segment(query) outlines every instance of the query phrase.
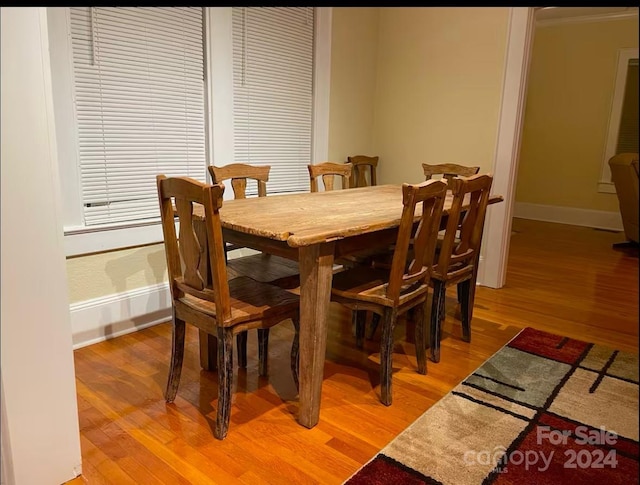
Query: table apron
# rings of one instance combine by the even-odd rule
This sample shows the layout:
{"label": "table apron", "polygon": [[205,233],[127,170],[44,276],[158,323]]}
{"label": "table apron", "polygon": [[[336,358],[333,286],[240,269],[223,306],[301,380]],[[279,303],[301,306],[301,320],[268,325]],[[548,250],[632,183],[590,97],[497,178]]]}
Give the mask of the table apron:
{"label": "table apron", "polygon": [[299,253],[298,248],[291,247],[284,241],[279,241],[260,236],[253,235],[225,228],[223,228],[223,237],[225,241],[241,246],[283,257],[291,260],[298,261],[299,257]]}

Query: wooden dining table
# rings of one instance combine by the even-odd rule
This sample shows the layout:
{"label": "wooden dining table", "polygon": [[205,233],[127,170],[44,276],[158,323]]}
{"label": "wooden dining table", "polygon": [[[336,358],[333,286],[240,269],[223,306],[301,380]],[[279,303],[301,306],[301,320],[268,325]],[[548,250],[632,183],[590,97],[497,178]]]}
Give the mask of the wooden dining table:
{"label": "wooden dining table", "polygon": [[[299,379],[299,423],[310,429],[318,423],[326,348],[327,324],[334,260],[365,249],[387,246],[395,242],[402,212],[402,185],[379,185],[367,187],[311,193],[286,194],[224,201],[220,213],[225,241],[298,261],[300,274],[300,356]],[[452,195],[448,194],[444,205],[443,218],[451,207]],[[489,204],[503,201],[500,195],[490,196]],[[207,341],[201,338],[201,355],[206,352]],[[416,211],[416,221],[420,218],[419,206]]]}

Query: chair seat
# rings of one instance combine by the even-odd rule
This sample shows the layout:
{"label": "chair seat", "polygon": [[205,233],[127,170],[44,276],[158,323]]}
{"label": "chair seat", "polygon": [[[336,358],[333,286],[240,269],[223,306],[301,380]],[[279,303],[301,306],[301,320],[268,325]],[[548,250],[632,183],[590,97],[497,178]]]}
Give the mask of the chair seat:
{"label": "chair seat", "polygon": [[[386,297],[386,290],[390,276],[389,270],[369,267],[356,267],[334,275],[332,283],[332,295],[338,297],[351,299],[378,304],[384,306],[392,306],[393,302]],[[402,306],[406,301],[416,298],[417,293],[427,293],[428,287],[426,283],[419,288],[411,288],[412,291],[405,295],[401,294],[399,299],[398,306]]]}
{"label": "chair seat", "polygon": [[[296,310],[300,304],[298,296],[279,287],[256,281],[248,277],[238,277],[229,281],[230,302],[232,318],[228,326],[260,320],[268,320]],[[216,313],[215,303],[186,294],[178,300],[193,309],[214,317]]]}
{"label": "chair seat", "polygon": [[336,262],[346,267],[351,267],[358,265],[370,266],[373,262],[385,257],[389,253],[393,254],[393,247],[377,247],[361,250],[353,254],[340,257]]}

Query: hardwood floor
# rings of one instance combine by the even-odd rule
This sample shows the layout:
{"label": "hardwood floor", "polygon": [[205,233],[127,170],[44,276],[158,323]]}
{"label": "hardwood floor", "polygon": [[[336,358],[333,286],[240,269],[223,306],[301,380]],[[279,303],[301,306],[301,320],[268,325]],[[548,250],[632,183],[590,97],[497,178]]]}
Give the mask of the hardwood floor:
{"label": "hardwood floor", "polygon": [[638,353],[638,254],[612,249],[612,243],[622,241],[624,235],[581,227],[514,219],[506,287],[498,290],[477,288],[471,343],[461,341],[460,321],[455,320],[455,290],[448,295],[440,364],[429,363],[427,376],[417,374],[414,348],[404,335],[412,333],[402,321],[397,330],[394,358],[393,403],[389,408],[379,402],[379,333],[359,351],[351,334],[350,312],[332,302],[319,425],[309,430],[297,424],[298,400],[289,367],[289,350],[293,331],[290,323],[273,328],[270,343],[270,377],[258,378],[256,332],[250,333],[247,370],[236,370],[230,429],[224,442],[213,437],[217,396],[216,374],[199,369],[197,331],[188,325],[187,344],[182,380],[175,403],[166,405],[163,398],[169,362],[171,327],[166,323],[75,351],[83,475],[70,483],[109,484],[241,484],[341,484],[380,449],[526,326]]}

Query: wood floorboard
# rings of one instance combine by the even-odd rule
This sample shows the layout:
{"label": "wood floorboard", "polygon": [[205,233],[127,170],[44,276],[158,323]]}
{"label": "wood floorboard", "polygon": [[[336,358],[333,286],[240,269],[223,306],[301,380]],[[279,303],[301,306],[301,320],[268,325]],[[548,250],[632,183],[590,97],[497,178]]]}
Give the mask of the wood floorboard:
{"label": "wood floorboard", "polygon": [[171,326],[165,323],[74,351],[83,465],[83,475],[68,483],[75,484],[340,484],[385,445],[525,327],[532,327],[638,354],[638,250],[614,250],[611,245],[624,239],[623,234],[551,223],[514,219],[506,285],[499,290],[477,287],[471,343],[461,341],[460,321],[455,320],[456,290],[449,290],[439,364],[428,362],[428,375],[417,375],[412,323],[401,321],[397,327],[393,361],[393,404],[387,408],[379,402],[379,333],[359,350],[351,334],[350,312],[332,302],[331,306],[319,425],[309,430],[297,424],[298,398],[288,362],[293,329],[290,322],[272,329],[270,341],[269,378],[258,377],[257,340],[254,332],[249,336],[247,369],[235,369],[230,430],[224,442],[213,437],[217,400],[217,374],[199,369],[197,330],[189,326],[182,379],[175,403],[166,405],[163,398],[170,356]]}

